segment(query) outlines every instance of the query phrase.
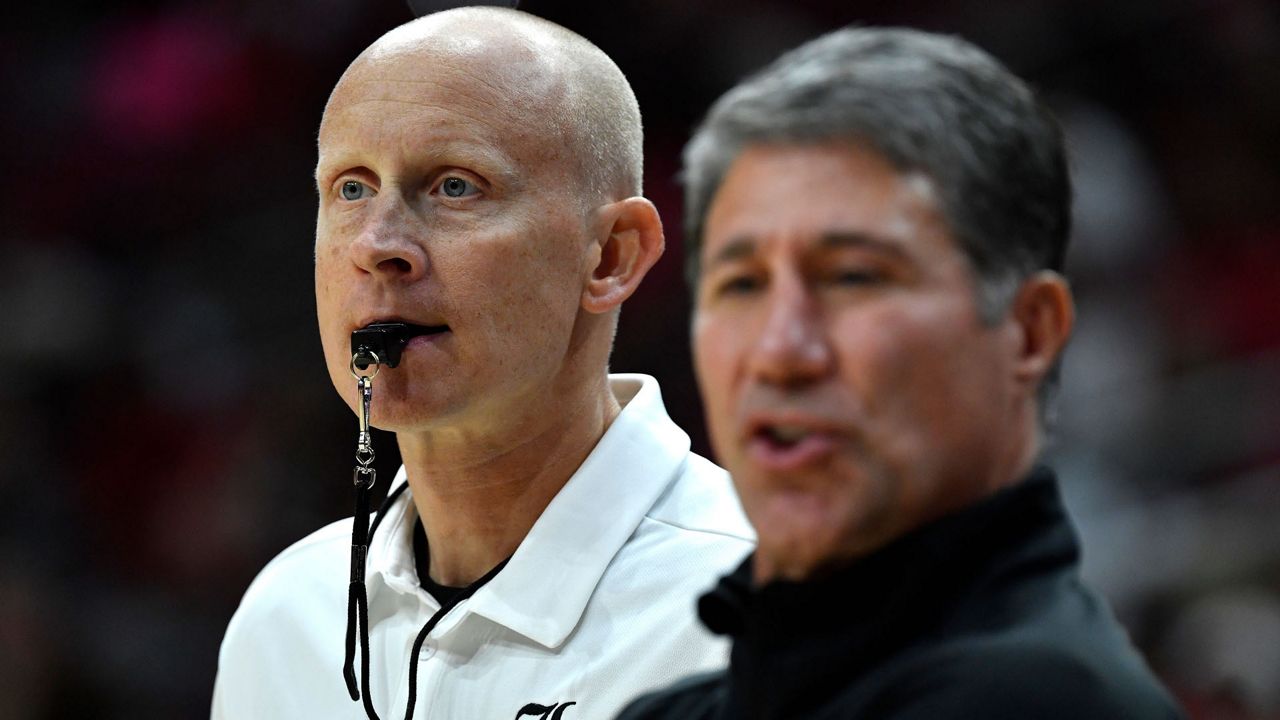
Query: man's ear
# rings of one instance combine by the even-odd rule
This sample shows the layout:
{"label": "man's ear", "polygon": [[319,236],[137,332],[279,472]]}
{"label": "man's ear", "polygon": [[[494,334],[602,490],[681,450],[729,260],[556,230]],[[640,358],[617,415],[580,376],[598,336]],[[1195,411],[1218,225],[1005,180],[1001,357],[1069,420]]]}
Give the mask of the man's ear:
{"label": "man's ear", "polygon": [[1015,296],[1009,317],[1020,329],[1021,342],[1014,369],[1018,380],[1036,388],[1053,367],[1066,344],[1074,327],[1075,315],[1073,295],[1065,278],[1057,272],[1041,271],[1026,279]]}
{"label": "man's ear", "polygon": [[593,263],[582,292],[582,307],[590,313],[605,313],[617,307],[633,293],[649,270],[661,256],[666,246],[661,221],[656,209],[650,201],[641,197],[632,197],[603,206],[597,210],[597,241],[589,260]]}

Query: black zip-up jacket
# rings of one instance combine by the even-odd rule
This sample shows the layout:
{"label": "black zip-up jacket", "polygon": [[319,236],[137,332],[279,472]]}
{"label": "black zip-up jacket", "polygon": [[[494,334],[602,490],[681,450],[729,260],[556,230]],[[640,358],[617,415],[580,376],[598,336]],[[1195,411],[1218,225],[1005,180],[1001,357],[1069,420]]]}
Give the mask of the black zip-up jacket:
{"label": "black zip-up jacket", "polygon": [[728,671],[695,677],[634,702],[618,720],[844,719],[905,720],[981,719],[986,720],[1168,720],[1184,717],[1173,700],[1151,673],[1103,601],[1080,583],[1078,542],[1061,503],[1052,471],[1038,467],[1027,479],[970,508],[927,525],[823,580],[801,583],[776,582],[757,590],[751,587],[751,557],[700,601],[699,613],[710,630],[733,637],[731,661]]}

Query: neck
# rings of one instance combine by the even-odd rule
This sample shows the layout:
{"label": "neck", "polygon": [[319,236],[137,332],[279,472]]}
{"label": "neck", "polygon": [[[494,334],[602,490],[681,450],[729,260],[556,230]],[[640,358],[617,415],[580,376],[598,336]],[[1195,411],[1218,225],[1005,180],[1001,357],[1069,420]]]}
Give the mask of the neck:
{"label": "neck", "polygon": [[1016,483],[1026,477],[1039,457],[1042,446],[1042,434],[1035,405],[1029,401],[1021,410],[1007,435],[1008,441],[1004,452],[997,457],[987,490],[991,493]]}
{"label": "neck", "polygon": [[459,588],[475,581],[514,552],[548,504],[586,458],[620,410],[602,372],[597,382],[582,384],[576,393],[548,392],[538,407],[525,407],[501,427],[490,427],[480,431],[454,430],[400,433],[397,437],[414,502],[426,532],[431,554],[429,567],[432,581]]}

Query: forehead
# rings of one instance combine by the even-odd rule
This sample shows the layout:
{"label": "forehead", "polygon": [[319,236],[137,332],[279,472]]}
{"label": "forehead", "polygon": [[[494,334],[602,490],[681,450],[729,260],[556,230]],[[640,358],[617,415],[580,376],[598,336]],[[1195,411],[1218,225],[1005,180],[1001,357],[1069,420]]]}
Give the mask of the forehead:
{"label": "forehead", "polygon": [[893,243],[900,250],[924,258],[939,250],[957,250],[942,214],[932,180],[920,173],[900,172],[879,154],[862,146],[844,143],[805,145],[749,145],[732,163],[710,205],[704,235],[703,259],[715,257],[727,244],[747,245],[756,252],[771,248],[805,248],[834,236],[865,237]]}
{"label": "forehead", "polygon": [[544,159],[559,143],[561,131],[557,100],[564,93],[557,75],[525,47],[509,40],[499,44],[478,38],[456,37],[443,42],[432,39],[398,40],[392,34],[366,51],[342,77],[331,96],[321,123],[319,141],[322,163],[326,153],[355,149],[394,149],[411,154],[431,149],[426,141],[443,140],[492,148],[517,159]]}

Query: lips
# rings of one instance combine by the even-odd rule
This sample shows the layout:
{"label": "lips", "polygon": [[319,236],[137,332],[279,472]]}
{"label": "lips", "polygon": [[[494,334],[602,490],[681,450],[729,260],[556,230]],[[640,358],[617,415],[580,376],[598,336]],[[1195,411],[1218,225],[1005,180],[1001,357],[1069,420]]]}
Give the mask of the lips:
{"label": "lips", "polygon": [[745,433],[746,449],[753,463],[763,470],[777,472],[793,472],[816,466],[826,461],[834,451],[838,438],[836,429],[814,418],[800,417],[756,417],[748,424]]}
{"label": "lips", "polygon": [[758,433],[771,442],[783,445],[795,445],[813,433],[810,429],[800,425],[786,424],[772,424],[761,427]]}

